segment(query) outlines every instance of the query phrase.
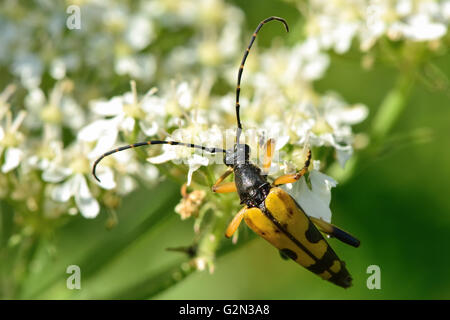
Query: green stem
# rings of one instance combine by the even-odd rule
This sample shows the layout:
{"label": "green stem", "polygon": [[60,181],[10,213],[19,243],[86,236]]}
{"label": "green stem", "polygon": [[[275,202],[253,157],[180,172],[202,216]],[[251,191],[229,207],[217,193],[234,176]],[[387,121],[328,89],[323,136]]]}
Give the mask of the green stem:
{"label": "green stem", "polygon": [[341,184],[346,182],[369,160],[378,154],[383,147],[388,135],[399,119],[407,105],[415,80],[414,73],[401,73],[398,78],[394,87],[386,95],[372,120],[370,135],[371,147],[354,155],[347,163],[344,171],[336,162],[328,169],[328,174],[336,178]]}
{"label": "green stem", "polygon": [[[119,292],[107,297],[101,297],[108,299],[150,299],[154,297],[179,283],[197,271],[196,266],[190,261],[184,261],[184,262],[172,264],[156,274],[152,274],[150,277],[131,286]],[[217,251],[216,258],[220,258],[248,243],[255,238],[254,233],[250,236],[239,240],[238,244],[231,244],[231,240]],[[223,238],[223,233],[221,237],[219,240]]]}
{"label": "green stem", "polygon": [[179,263],[173,264],[164,269],[160,272],[152,275],[146,279],[119,292],[108,297],[114,299],[146,299],[154,297],[180,282],[199,269],[199,261],[204,262],[204,267],[213,270],[213,263],[216,258],[222,256],[238,247],[248,242],[252,237],[240,240],[238,244],[234,245],[229,241],[224,245],[220,247],[221,243],[224,238],[224,231],[230,215],[224,213],[233,211],[233,201],[222,201],[225,199],[217,199],[217,204],[222,209],[213,212],[212,219],[209,223],[209,227],[205,230],[198,242],[195,258]]}
{"label": "green stem", "polygon": [[213,220],[209,226],[209,230],[206,231],[200,240],[197,247],[197,259],[202,259],[205,263],[207,268],[212,272],[217,249],[219,248],[220,243],[224,237],[224,232],[226,225],[228,215],[224,215],[223,212],[213,212]]}
{"label": "green stem", "polygon": [[374,143],[382,142],[398,120],[400,116],[405,108],[413,86],[414,78],[411,76],[403,73],[398,79],[395,86],[386,96],[380,106],[373,120],[372,125],[371,135]]}
{"label": "green stem", "polygon": [[193,264],[189,262],[184,262],[182,263],[178,263],[171,265],[160,272],[151,276],[144,281],[140,281],[136,284],[131,286],[120,292],[105,298],[114,299],[120,300],[125,299],[146,299],[154,296],[172,286],[178,283],[194,272],[196,270]]}

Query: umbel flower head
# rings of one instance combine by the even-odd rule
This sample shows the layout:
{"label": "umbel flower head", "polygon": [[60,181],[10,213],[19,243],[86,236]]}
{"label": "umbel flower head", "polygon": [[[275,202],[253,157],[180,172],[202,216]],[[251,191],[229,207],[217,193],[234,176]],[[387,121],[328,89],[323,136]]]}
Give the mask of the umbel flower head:
{"label": "umbel flower head", "polygon": [[379,0],[367,1],[363,0],[347,1],[333,1],[315,0],[310,1],[306,26],[308,41],[312,41],[325,50],[332,49],[339,53],[343,53],[348,51],[354,38],[358,40],[361,51],[369,51],[379,39],[385,36],[391,40],[396,41],[404,40],[418,42],[438,40],[446,34],[449,21],[450,21],[448,1],[415,0],[403,0],[399,1]]}

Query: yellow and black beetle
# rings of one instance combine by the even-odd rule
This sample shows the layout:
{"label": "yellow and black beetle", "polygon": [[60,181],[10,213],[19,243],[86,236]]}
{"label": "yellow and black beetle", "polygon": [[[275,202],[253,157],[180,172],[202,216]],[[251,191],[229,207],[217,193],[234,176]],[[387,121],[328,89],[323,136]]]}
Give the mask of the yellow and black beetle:
{"label": "yellow and black beetle", "polygon": [[[209,153],[223,153],[223,160],[228,169],[216,182],[212,188],[213,192],[222,193],[237,192],[244,207],[240,210],[232,220],[227,229],[225,235],[230,238],[237,229],[243,219],[252,230],[280,250],[283,256],[288,257],[324,279],[344,288],[351,286],[352,279],[343,262],[338,257],[329,245],[319,230],[327,234],[355,247],[359,247],[359,240],[333,225],[319,219],[309,217],[295,200],[286,192],[277,186],[296,182],[307,173],[311,158],[311,152],[309,151],[303,168],[296,173],[284,175],[275,179],[273,183],[268,183],[267,176],[271,164],[274,147],[274,141],[270,140],[266,143],[262,170],[250,162],[250,147],[246,144],[240,144],[240,137],[242,129],[239,112],[239,106],[240,83],[245,62],[258,32],[265,23],[275,20],[283,23],[287,31],[289,31],[287,23],[284,19],[277,17],[269,17],[261,22],[256,29],[246,50],[239,68],[236,91],[236,111],[237,125],[236,142],[233,148],[228,150],[174,141],[151,140],[121,147],[105,153],[95,161],[92,172],[95,178],[99,180],[95,173],[97,164],[105,157],[119,151],[140,146],[162,144],[177,145],[202,150]],[[235,182],[222,182],[232,173],[234,173]]]}

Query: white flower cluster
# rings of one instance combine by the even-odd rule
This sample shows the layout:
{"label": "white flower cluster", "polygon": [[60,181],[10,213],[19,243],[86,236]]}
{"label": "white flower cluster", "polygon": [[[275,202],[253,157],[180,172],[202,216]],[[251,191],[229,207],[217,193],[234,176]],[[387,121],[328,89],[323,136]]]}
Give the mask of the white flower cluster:
{"label": "white flower cluster", "polygon": [[441,1],[429,0],[402,0],[398,1],[384,0],[359,0],[341,1],[311,0],[307,9],[299,5],[300,10],[307,15],[306,29],[307,41],[326,50],[332,49],[339,53],[348,51],[354,38],[359,40],[360,50],[366,51],[372,48],[379,38],[385,36],[394,41],[402,40],[419,41],[430,41],[442,38],[447,32],[450,21],[450,1],[446,0]]}
{"label": "white flower cluster", "polygon": [[[0,137],[1,197],[26,201],[26,210],[33,212],[40,210],[50,217],[80,212],[86,218],[97,217],[102,206],[114,209],[116,202],[111,200],[132,191],[136,186],[136,177],[152,183],[158,179],[157,164],[184,159],[189,168],[187,182],[195,181],[195,170],[219,162],[216,158],[181,147],[165,145],[161,148],[116,153],[104,159],[98,169],[99,183],[92,178],[91,171],[94,160],[105,152],[122,145],[152,139],[168,139],[221,148],[234,141],[235,128],[234,91],[238,63],[245,49],[248,33],[241,37],[244,16],[241,10],[221,0],[173,0],[125,2],[119,1],[81,1],[82,25],[80,30],[65,30],[65,9],[62,4],[47,0],[40,0],[41,10],[30,10],[24,5],[15,6],[9,1],[1,8],[0,63],[20,82],[24,96],[16,89],[17,99],[12,100],[13,87],[6,87],[0,97]],[[352,153],[353,132],[350,127],[367,117],[367,108],[361,104],[349,105],[334,93],[320,94],[314,91],[312,82],[321,78],[329,65],[329,58],[317,41],[307,40],[290,47],[275,46],[259,51],[256,44],[248,60],[243,78],[241,108],[247,141],[255,152],[270,138],[277,140],[276,148],[282,157],[273,163],[272,173],[289,172],[302,165],[304,145],[327,147],[336,152],[339,163],[343,166]],[[332,178],[312,172],[313,193],[320,189],[313,187]],[[216,84],[228,86],[230,93],[224,94],[216,90]],[[17,10],[27,11],[27,19],[22,19]],[[325,193],[329,205],[330,186]],[[316,215],[329,219],[325,212]],[[134,79],[129,90],[129,77]]]}
{"label": "white flower cluster", "polygon": [[[20,79],[23,86],[32,90],[41,84],[43,74],[48,73],[54,80],[59,80],[86,72],[97,81],[104,81],[116,76],[126,76],[148,83],[152,82],[156,74],[173,75],[197,67],[209,68],[214,67],[225,68],[232,60],[237,52],[243,15],[239,10],[221,0],[181,1],[165,0],[135,1],[97,0],[57,2],[49,0],[39,0],[39,10],[34,10],[25,4],[18,5],[13,1],[6,1],[0,10],[0,44],[0,64],[8,66],[13,74]],[[66,8],[70,5],[78,5],[81,9],[81,29],[69,31],[66,27]],[[187,36],[180,39],[178,35],[183,33]],[[35,36],[37,29],[40,37]]]}
{"label": "white flower cluster", "polygon": [[[180,126],[182,117],[191,107],[192,93],[185,82],[178,86],[172,84],[171,77],[190,68],[202,69],[207,79],[222,74],[215,69],[223,69],[236,55],[243,16],[240,10],[219,0],[185,1],[106,1],[58,2],[39,0],[39,11],[31,4],[6,1],[0,9],[0,63],[27,91],[21,103],[22,95],[17,94],[13,104],[8,103],[14,91],[13,85],[6,88],[0,98],[0,155],[2,196],[14,200],[30,198],[24,211],[46,210],[46,216],[58,216],[61,212],[79,213],[88,218],[97,216],[100,209],[99,199],[104,205],[109,191],[119,195],[128,194],[136,185],[133,175],[151,181],[157,180],[157,171],[154,166],[140,162],[130,153],[120,153],[105,162],[98,172],[102,182],[99,188],[91,176],[91,165],[97,156],[115,144],[124,143],[119,137],[119,131],[128,139],[153,136],[164,131],[169,126]],[[134,81],[131,92],[109,99],[102,98],[111,94],[110,83],[115,81],[128,83],[127,76],[145,83],[152,83],[155,73],[164,75],[157,85],[170,87],[165,97],[160,98],[153,95],[153,89],[138,102]],[[66,29],[66,8],[70,5],[80,6],[81,10],[81,30]],[[30,196],[23,184],[39,176],[43,183],[34,182],[43,189]],[[198,76],[190,72],[185,79],[194,79]],[[182,39],[175,36],[185,33]]]}

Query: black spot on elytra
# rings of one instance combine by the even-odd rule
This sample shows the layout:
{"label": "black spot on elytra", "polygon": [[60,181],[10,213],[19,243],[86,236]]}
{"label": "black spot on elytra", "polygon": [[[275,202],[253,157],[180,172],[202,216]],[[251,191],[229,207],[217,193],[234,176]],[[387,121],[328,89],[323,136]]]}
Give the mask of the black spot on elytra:
{"label": "black spot on elytra", "polygon": [[284,192],[280,192],[278,195],[280,199],[284,204],[289,205],[290,205],[291,199],[290,195]]}
{"label": "black spot on elytra", "polygon": [[325,253],[322,258],[312,265],[306,268],[309,270],[314,273],[319,274],[324,273],[322,272],[327,271],[333,274],[335,273],[328,269],[330,269],[330,268],[333,264],[335,260],[339,260],[338,258],[330,246],[327,246],[327,249]]}
{"label": "black spot on elytra", "polygon": [[283,260],[287,260],[290,258],[284,254],[280,249],[279,251],[280,256]]}
{"label": "black spot on elytra", "polygon": [[308,220],[309,222],[307,231],[305,232],[305,236],[308,241],[312,243],[316,243],[324,238],[323,237],[321,234],[309,219]]}
{"label": "black spot on elytra", "polygon": [[287,207],[287,212],[289,217],[292,217],[294,214],[294,212],[292,208],[291,207]]}
{"label": "black spot on elytra", "polygon": [[280,250],[280,254],[281,254],[295,261],[296,259],[297,261],[297,254],[293,251],[287,248],[285,248]]}

